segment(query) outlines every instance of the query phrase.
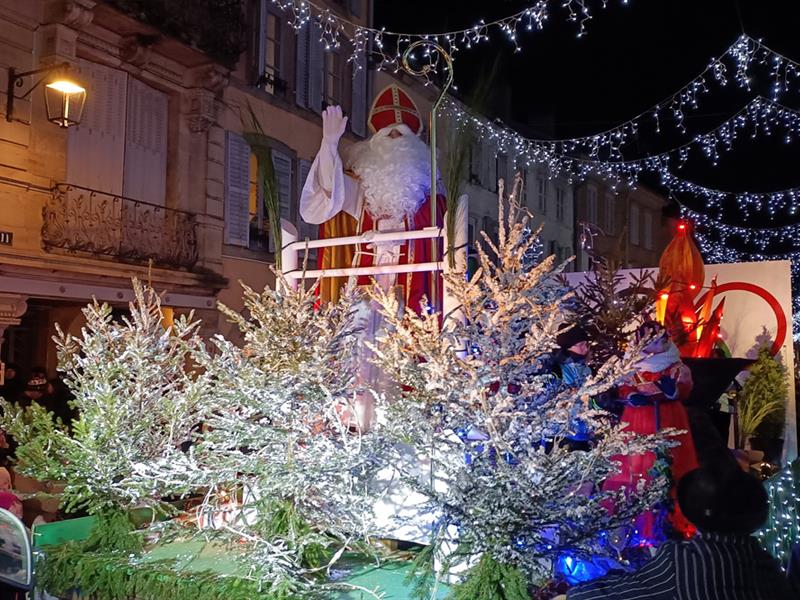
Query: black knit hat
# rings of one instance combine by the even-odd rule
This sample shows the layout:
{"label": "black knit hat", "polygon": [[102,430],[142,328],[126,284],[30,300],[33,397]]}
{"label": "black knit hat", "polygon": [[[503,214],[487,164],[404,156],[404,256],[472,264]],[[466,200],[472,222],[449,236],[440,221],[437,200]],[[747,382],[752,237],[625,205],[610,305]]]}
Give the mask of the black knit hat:
{"label": "black knit hat", "polygon": [[699,530],[727,534],[750,534],[762,526],[767,519],[769,507],[767,494],[761,482],[736,467],[719,465],[697,468],[686,475],[678,482],[678,502],[683,513]]}
{"label": "black knit hat", "polygon": [[586,331],[581,327],[577,325],[573,326],[565,326],[557,336],[556,341],[563,350],[567,350],[573,346],[581,342],[585,342],[589,341],[589,337]]}

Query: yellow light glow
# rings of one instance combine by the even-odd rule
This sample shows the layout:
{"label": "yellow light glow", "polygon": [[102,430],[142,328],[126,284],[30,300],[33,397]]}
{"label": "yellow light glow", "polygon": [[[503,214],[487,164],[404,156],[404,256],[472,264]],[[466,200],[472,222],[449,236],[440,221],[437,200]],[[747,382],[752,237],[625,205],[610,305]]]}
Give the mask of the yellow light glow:
{"label": "yellow light glow", "polygon": [[47,87],[66,94],[72,94],[85,92],[85,88],[71,81],[65,80],[58,80],[46,85]]}

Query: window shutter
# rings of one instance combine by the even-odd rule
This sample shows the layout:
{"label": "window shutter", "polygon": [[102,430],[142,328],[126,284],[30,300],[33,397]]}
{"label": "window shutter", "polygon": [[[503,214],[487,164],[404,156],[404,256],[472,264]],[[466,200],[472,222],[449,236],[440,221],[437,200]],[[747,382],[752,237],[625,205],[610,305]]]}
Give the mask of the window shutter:
{"label": "window shutter", "polygon": [[[255,81],[262,77],[265,71],[265,56],[267,33],[267,25],[268,17],[267,2],[270,0],[259,0],[257,13],[259,22],[259,26],[256,29],[256,37],[254,45],[254,65],[256,72]],[[299,31],[297,37],[298,49],[299,49],[301,36]],[[300,60],[300,55],[298,51],[298,63]]]}
{"label": "window shutter", "polygon": [[351,129],[353,133],[362,137],[366,137],[367,127],[366,128],[367,98],[367,58],[365,53],[352,63],[354,71],[352,82],[352,90]]}
{"label": "window shutter", "polygon": [[[313,240],[318,238],[318,225],[309,224],[298,218],[299,239],[302,240],[308,239]],[[311,165],[311,161],[305,160],[298,160],[298,192],[297,196],[299,199],[310,170]],[[309,250],[309,265],[316,264],[317,256],[317,250]]]}
{"label": "window shutter", "polygon": [[483,183],[486,188],[492,191],[497,191],[497,171],[496,150],[493,143],[488,141],[484,146],[484,153],[483,162],[484,172]]}
{"label": "window shutter", "polygon": [[[298,191],[297,196],[299,200],[301,194],[309,173],[312,162],[310,161],[302,159],[298,161]],[[316,226],[313,226],[315,231],[316,231]]]}
{"label": "window shutter", "polygon": [[644,247],[650,251],[653,247],[653,215],[649,211],[644,213],[644,229],[643,233],[644,241]]}
{"label": "window shutter", "polygon": [[168,100],[167,95],[131,77],[128,83],[123,192],[124,196],[161,206],[165,205],[166,183]]}
{"label": "window shutter", "polygon": [[245,247],[249,246],[249,185],[250,163],[250,147],[243,137],[233,132],[227,131],[226,136],[225,193],[225,243]]}
{"label": "window shutter", "polygon": [[316,21],[310,21],[307,27],[309,34],[308,82],[308,94],[307,107],[320,114],[322,110],[323,84],[324,67],[323,44],[321,37],[321,29],[319,25]]}
{"label": "window shutter", "polygon": [[471,182],[478,184],[480,184],[482,180],[482,169],[481,164],[482,146],[478,143],[474,141],[470,148],[470,168]]}
{"label": "window shutter", "polygon": [[126,73],[84,60],[79,60],[75,68],[87,87],[87,97],[82,120],[79,126],[69,128],[67,134],[67,155],[66,176],[69,183],[117,195],[123,195],[123,172],[125,145],[125,120],[128,78]]}
{"label": "window shutter", "polygon": [[308,64],[310,49],[310,38],[311,24],[299,29],[296,33],[296,57],[295,88],[296,104],[302,107],[309,107],[309,93]]}
{"label": "window shutter", "polygon": [[630,208],[629,223],[629,232],[630,244],[639,246],[639,238],[640,214],[638,205],[632,204]]}
{"label": "window shutter", "polygon": [[286,154],[276,150],[272,150],[272,157],[273,165],[275,172],[275,177],[279,193],[280,207],[280,214],[281,218],[293,221],[291,209],[292,207],[292,158]]}
{"label": "window shutter", "polygon": [[605,233],[608,235],[613,235],[615,231],[615,203],[613,195],[606,195],[606,222]]}

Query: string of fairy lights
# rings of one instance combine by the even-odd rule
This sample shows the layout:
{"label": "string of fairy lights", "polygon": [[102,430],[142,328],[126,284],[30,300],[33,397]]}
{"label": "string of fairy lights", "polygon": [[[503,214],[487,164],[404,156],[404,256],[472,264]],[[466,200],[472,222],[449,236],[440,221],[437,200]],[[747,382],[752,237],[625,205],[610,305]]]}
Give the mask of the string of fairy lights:
{"label": "string of fairy lights", "polygon": [[[699,109],[701,97],[711,92],[714,87],[725,88],[732,82],[746,90],[751,90],[751,67],[755,64],[769,67],[770,77],[770,99],[776,101],[783,95],[793,89],[800,90],[800,64],[771,49],[760,41],[747,35],[742,35],[718,58],[712,59],[706,68],[677,91],[628,120],[611,128],[590,135],[554,140],[517,137],[529,144],[550,144],[561,154],[583,154],[589,158],[607,161],[624,161],[623,149],[649,127],[653,133],[661,133],[665,127],[672,126],[678,134],[687,134],[686,122],[687,113]],[[458,106],[451,100],[449,109],[458,115]],[[514,132],[509,131],[509,135],[514,136]]]}
{"label": "string of fairy lights", "polygon": [[[785,95],[800,92],[800,64],[745,33],[678,90],[624,122],[590,135],[560,139],[526,138],[513,129],[471,111],[453,98],[447,98],[439,110],[457,126],[470,128],[478,139],[484,140],[498,154],[512,155],[518,165],[547,167],[552,176],[565,175],[572,181],[596,175],[610,182],[613,188],[635,184],[643,173],[656,173],[664,187],[674,194],[689,194],[703,201],[704,213],[683,206],[684,215],[695,221],[698,241],[708,261],[794,259],[800,248],[792,242],[800,232],[800,224],[755,228],[723,222],[723,216],[738,210],[737,222],[744,223],[753,215],[768,219],[784,219],[796,214],[800,187],[769,192],[732,192],[700,185],[676,174],[692,156],[699,155],[716,167],[723,153],[731,151],[736,143],[745,138],[780,137],[788,144],[800,137],[800,113],[777,102]],[[437,32],[409,33],[365,26],[311,0],[272,0],[273,4],[287,13],[289,22],[297,29],[313,25],[325,50],[347,48],[350,53],[348,60],[360,68],[367,68],[367,56],[373,57],[369,65],[383,70],[400,70],[405,49],[419,41],[436,42],[451,55],[497,38],[507,40],[519,52],[521,32],[541,29],[551,16],[562,9],[568,20],[577,23],[578,34],[583,36],[596,8],[606,8],[610,0],[533,0],[529,6],[509,16],[490,21],[482,20],[466,29]],[[716,90],[733,85],[752,94],[754,67],[760,67],[759,77],[766,73],[769,91],[750,100],[745,106],[711,131],[690,136],[685,120],[700,108],[702,99]],[[625,155],[643,132],[659,134],[669,128],[672,134],[690,137],[683,144],[659,153],[630,159]],[[424,46],[411,58],[417,68],[431,74],[439,71],[441,54]],[[792,260],[794,278],[800,282],[800,261]]]}
{"label": "string of fairy lights", "polygon": [[785,468],[765,484],[770,499],[770,511],[768,521],[765,527],[757,534],[764,545],[780,562],[785,567],[789,564],[793,546],[800,541],[800,521],[797,517],[800,503],[800,461],[796,461]]}
{"label": "string of fairy lights", "polygon": [[[497,152],[515,157],[517,163],[529,166],[533,164],[546,165],[552,174],[566,174],[580,179],[591,173],[616,182],[636,180],[642,172],[658,172],[664,182],[671,182],[686,191],[703,192],[702,186],[695,186],[673,174],[672,169],[680,169],[695,153],[711,162],[714,167],[718,164],[722,154],[732,150],[736,142],[747,136],[751,139],[763,136],[770,137],[779,135],[787,144],[800,137],[800,113],[781,105],[775,101],[758,96],[754,98],[735,114],[712,130],[695,136],[683,144],[659,153],[630,160],[612,161],[578,157],[566,151],[572,140],[543,140],[525,137],[511,129],[475,114],[451,98],[443,102],[442,114],[453,120],[457,127],[470,128],[477,139],[481,139],[494,146]],[[742,208],[765,208],[764,198],[745,193],[736,198]],[[719,193],[708,193],[713,206],[720,208]]]}
{"label": "string of fairy lights", "polygon": [[[541,29],[549,18],[558,11],[564,14],[567,20],[576,24],[578,38],[586,34],[588,24],[597,9],[605,9],[611,0],[532,0],[530,5],[510,15],[494,20],[481,20],[467,28],[440,32],[408,33],[366,26],[311,0],[272,0],[273,4],[286,13],[292,26],[299,29],[311,23],[317,24],[321,41],[326,49],[341,49],[344,41],[348,44],[350,55],[348,59],[363,68],[367,51],[374,57],[377,68],[398,71],[401,67],[403,54],[407,48],[420,40],[431,41],[441,45],[453,58],[460,51],[488,42],[496,36],[512,44],[516,51],[521,51],[520,38],[522,33]],[[435,73],[442,67],[439,53],[423,49],[414,58]],[[622,5],[628,4],[629,0],[619,0]]]}
{"label": "string of fairy lights", "polygon": [[800,198],[800,188],[793,188],[769,192],[756,192],[748,191],[736,192],[704,186],[676,176],[664,169],[660,174],[662,184],[672,192],[677,193],[689,194],[703,200],[706,207],[716,210],[719,219],[721,219],[721,211],[726,207],[737,207],[740,211],[745,220],[752,216],[765,216],[770,220],[774,220],[777,216],[782,218],[796,215]]}
{"label": "string of fairy lights", "polygon": [[[496,153],[513,155],[518,164],[546,166],[553,176],[563,174],[577,180],[596,174],[610,181],[614,187],[623,184],[634,185],[643,172],[657,173],[663,186],[673,194],[687,194],[703,200],[704,213],[682,205],[682,214],[696,223],[695,232],[701,251],[709,262],[734,262],[790,260],[793,281],[800,284],[800,240],[800,223],[770,227],[750,227],[723,222],[722,216],[737,210],[742,224],[755,213],[762,219],[784,219],[796,214],[800,187],[769,192],[729,191],[700,185],[675,174],[696,151],[716,166],[722,153],[730,151],[741,137],[781,136],[787,144],[800,137],[800,113],[777,103],[784,95],[800,91],[800,64],[765,45],[762,41],[744,34],[680,89],[622,123],[590,135],[554,140],[527,138],[497,122],[493,122],[448,98],[440,109],[460,126],[472,128],[477,137],[493,145]],[[562,10],[568,20],[577,24],[577,36],[584,36],[596,8],[606,8],[610,0],[533,0],[529,6],[509,16],[489,21],[483,20],[462,30],[424,33],[406,33],[364,26],[310,0],[272,0],[273,4],[285,12],[296,30],[312,25],[325,50],[346,48],[355,71],[370,67],[398,72],[402,67],[402,57],[408,47],[422,40],[439,44],[453,59],[460,52],[495,39],[504,39],[518,51],[522,49],[520,38],[525,32],[541,29],[554,12]],[[693,136],[688,141],[667,151],[630,160],[624,155],[643,132],[660,134],[667,128],[681,136],[689,136],[686,118],[700,108],[701,100],[715,90],[733,85],[752,93],[752,69],[756,65],[766,69],[769,80],[768,98],[758,96],[712,131]],[[765,546],[786,565],[792,545],[800,539],[798,487],[800,463],[795,462],[767,483],[771,504],[770,522],[759,534]],[[438,52],[424,45],[411,58],[414,65],[430,79],[445,67]],[[800,337],[800,293],[793,297],[794,328],[796,337]]]}

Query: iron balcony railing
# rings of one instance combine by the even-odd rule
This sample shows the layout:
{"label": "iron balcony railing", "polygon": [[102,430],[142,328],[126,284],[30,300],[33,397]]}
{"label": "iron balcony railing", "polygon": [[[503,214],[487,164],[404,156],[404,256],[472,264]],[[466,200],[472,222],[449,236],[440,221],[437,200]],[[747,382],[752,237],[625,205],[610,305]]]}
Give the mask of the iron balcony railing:
{"label": "iron balcony railing", "polygon": [[189,213],[70,184],[55,185],[43,208],[42,244],[47,252],[57,248],[72,253],[85,253],[97,256],[112,257],[121,261],[146,263],[152,260],[154,264],[178,268],[192,269],[197,260],[197,237],[195,216]]}

